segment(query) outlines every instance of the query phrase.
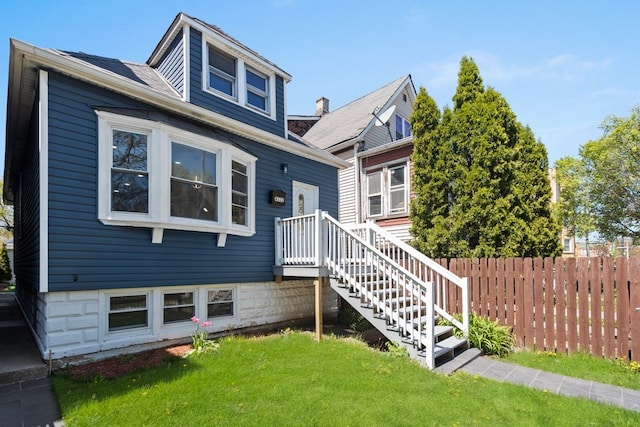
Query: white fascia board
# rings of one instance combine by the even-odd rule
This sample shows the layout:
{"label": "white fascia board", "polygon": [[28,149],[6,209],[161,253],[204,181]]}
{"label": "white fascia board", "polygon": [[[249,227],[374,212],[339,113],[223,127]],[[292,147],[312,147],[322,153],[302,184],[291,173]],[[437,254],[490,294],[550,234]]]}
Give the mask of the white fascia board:
{"label": "white fascia board", "polygon": [[405,146],[413,144],[413,136],[408,136],[408,137],[398,140],[367,150],[359,152],[356,155],[357,157],[362,158],[368,157]]}
{"label": "white fascia board", "polygon": [[254,127],[223,115],[193,104],[187,103],[180,98],[169,96],[162,92],[135,82],[129,81],[114,73],[100,69],[69,57],[64,56],[49,49],[43,49],[12,38],[11,42],[17,55],[23,55],[26,60],[43,67],[54,69],[64,74],[77,78],[156,106],[183,116],[194,119],[209,125],[213,124],[230,132],[274,148],[329,165],[340,168],[349,167],[348,163],[323,150],[302,145]]}
{"label": "white fascia board", "polygon": [[199,31],[208,38],[214,39],[235,51],[251,59],[251,61],[261,65],[261,66],[282,76],[286,84],[292,80],[292,76],[274,64],[270,63],[259,57],[252,51],[237,42],[233,41],[221,34],[205,26],[183,14],[181,18],[183,22],[187,23],[191,27]]}

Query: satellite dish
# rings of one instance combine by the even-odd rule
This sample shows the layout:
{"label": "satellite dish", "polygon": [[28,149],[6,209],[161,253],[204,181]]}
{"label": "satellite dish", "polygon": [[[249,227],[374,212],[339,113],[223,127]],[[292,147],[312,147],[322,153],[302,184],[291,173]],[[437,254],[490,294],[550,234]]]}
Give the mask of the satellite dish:
{"label": "satellite dish", "polygon": [[381,114],[377,115],[373,113],[376,118],[375,125],[376,126],[380,126],[387,125],[388,122],[394,113],[397,106],[393,105]]}

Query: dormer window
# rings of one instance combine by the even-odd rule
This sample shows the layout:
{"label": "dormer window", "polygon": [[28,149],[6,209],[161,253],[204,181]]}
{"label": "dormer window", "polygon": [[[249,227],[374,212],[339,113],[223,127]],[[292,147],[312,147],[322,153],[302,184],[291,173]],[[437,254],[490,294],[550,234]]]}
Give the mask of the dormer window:
{"label": "dormer window", "polygon": [[260,110],[264,111],[268,111],[268,78],[262,74],[247,67],[246,72],[247,98],[247,104]]}
{"label": "dormer window", "polygon": [[235,103],[242,107],[275,120],[275,75],[264,64],[245,55],[238,53],[234,50],[230,50],[210,40],[203,49],[203,55],[208,55],[203,64],[203,89],[209,93],[220,97],[229,102]]}
{"label": "dormer window", "polygon": [[210,46],[209,47],[209,87],[215,90],[231,97],[236,98],[236,59]]}

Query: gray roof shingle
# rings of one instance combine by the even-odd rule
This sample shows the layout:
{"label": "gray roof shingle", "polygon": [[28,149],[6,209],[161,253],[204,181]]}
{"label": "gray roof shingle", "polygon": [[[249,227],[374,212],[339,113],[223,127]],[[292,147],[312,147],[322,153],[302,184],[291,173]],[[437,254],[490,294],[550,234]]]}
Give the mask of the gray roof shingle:
{"label": "gray roof shingle", "polygon": [[84,63],[89,66],[107,71],[157,90],[164,93],[175,97],[179,97],[178,93],[174,90],[168,82],[162,78],[156,70],[146,64],[129,62],[116,59],[87,54],[80,52],[72,52],[56,50],[51,50],[58,54]]}
{"label": "gray roof shingle", "polygon": [[342,142],[358,137],[375,118],[372,114],[375,108],[382,108],[398,89],[410,79],[410,75],[406,75],[338,109],[323,115],[317,123],[304,135],[304,139],[316,146],[323,149],[328,149]]}

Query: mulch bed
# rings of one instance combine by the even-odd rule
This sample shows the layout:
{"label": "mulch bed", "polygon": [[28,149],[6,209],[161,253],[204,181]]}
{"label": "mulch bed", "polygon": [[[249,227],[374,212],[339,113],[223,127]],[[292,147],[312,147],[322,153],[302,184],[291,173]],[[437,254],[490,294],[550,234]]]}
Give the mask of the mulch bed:
{"label": "mulch bed", "polygon": [[65,367],[58,372],[74,380],[89,380],[95,378],[104,378],[109,379],[125,375],[129,373],[144,369],[161,365],[169,360],[183,357],[186,353],[192,349],[192,345],[181,345],[149,350],[137,353],[128,354],[73,366]]}

